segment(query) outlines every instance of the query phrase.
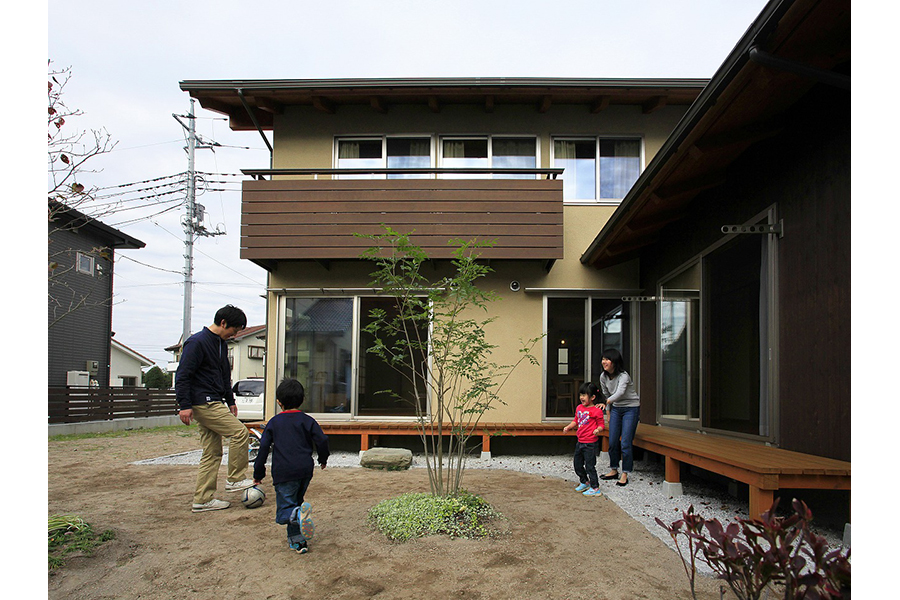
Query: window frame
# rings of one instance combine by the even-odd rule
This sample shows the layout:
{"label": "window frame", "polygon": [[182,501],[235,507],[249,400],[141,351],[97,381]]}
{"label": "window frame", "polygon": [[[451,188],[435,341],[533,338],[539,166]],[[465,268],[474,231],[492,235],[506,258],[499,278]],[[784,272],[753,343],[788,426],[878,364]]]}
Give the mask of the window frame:
{"label": "window frame", "polygon": [[[277,294],[277,305],[276,370],[276,380],[281,381],[285,375],[285,330],[287,315],[287,300],[292,299],[348,299],[352,301],[349,346],[352,350],[350,356],[349,411],[333,413],[309,413],[313,416],[330,421],[371,421],[386,420],[400,422],[415,422],[418,417],[401,415],[383,416],[359,415],[359,388],[360,367],[364,360],[359,351],[361,333],[363,302],[365,298],[375,297],[368,293],[354,293],[349,291],[344,293],[314,293],[292,292]],[[425,410],[429,416],[432,411],[430,386],[426,389]],[[276,412],[280,411],[276,405]],[[429,352],[429,362],[431,357]]]}
{"label": "window frame", "polygon": [[[78,251],[76,251],[75,268],[76,272],[92,276],[94,276],[96,265],[95,258],[89,254]],[[82,265],[82,260],[88,261],[88,267],[84,268]]]}
{"label": "window frame", "polygon": [[547,292],[542,295],[542,330],[543,334],[542,347],[544,359],[541,364],[541,416],[542,422],[569,422],[573,416],[548,416],[549,388],[551,375],[549,370],[558,366],[558,355],[549,346],[550,302],[555,299],[580,300],[584,301],[583,316],[583,326],[584,368],[583,381],[597,382],[603,370],[594,373],[591,358],[598,352],[603,352],[603,348],[596,348],[593,339],[592,328],[596,321],[607,313],[596,314],[594,310],[594,300],[620,300],[622,305],[627,305],[630,316],[627,333],[630,350],[629,356],[624,356],[628,372],[638,393],[640,394],[640,356],[641,322],[638,302],[624,299],[621,294],[614,291],[591,290],[584,293],[572,291]]}
{"label": "window frame", "polygon": [[[436,154],[435,158],[439,166],[444,166],[444,162],[445,158],[443,154],[444,142],[455,140],[479,140],[484,139],[487,143],[487,164],[485,168],[492,168],[494,157],[494,139],[517,139],[530,140],[534,142],[534,154],[535,166],[532,168],[540,168],[541,163],[540,150],[540,137],[536,134],[484,134],[486,133],[458,134],[441,134],[437,136],[436,147]],[[469,174],[462,176],[465,178],[475,178],[479,177],[494,178],[499,178],[495,173],[489,176],[480,176],[473,174]],[[541,176],[536,174],[532,177],[526,176],[512,176],[515,177],[523,177],[539,179]]]}
{"label": "window frame", "polygon": [[[723,234],[723,238],[711,244],[657,280],[655,347],[657,376],[656,381],[656,421],[662,425],[678,427],[758,441],[777,443],[780,437],[778,410],[780,404],[779,391],[779,367],[778,352],[779,344],[778,328],[778,236],[773,234]],[[760,390],[765,392],[767,407],[767,418],[765,423],[759,423],[765,433],[751,434],[718,428],[706,425],[710,399],[707,392],[708,384],[708,365],[705,359],[709,335],[709,284],[705,267],[706,259],[731,242],[738,235],[765,235],[766,252],[765,277],[765,306],[766,321],[765,331],[768,361],[759,368],[766,368],[766,382],[760,385]],[[697,419],[673,419],[662,416],[663,401],[662,356],[660,335],[662,324],[661,303],[663,284],[682,274],[696,265],[700,271],[700,281],[698,317],[700,321],[698,339],[694,343],[698,353],[699,372],[698,376],[699,412]],[[777,205],[773,204],[740,224],[746,226],[763,223],[768,224],[778,223]]]}
{"label": "window frame", "polygon": [[[381,151],[380,166],[375,168],[387,168],[388,154],[388,139],[427,139],[429,144],[429,168],[434,168],[436,151],[435,144],[435,138],[434,134],[416,133],[409,134],[367,134],[334,136],[333,147],[333,162],[334,168],[340,168],[340,142],[369,141],[379,141],[381,145]],[[368,179],[384,179],[388,177],[383,174],[371,174],[367,175],[345,175],[335,176],[344,179],[353,179],[357,178]],[[413,176],[417,177],[429,177],[427,176]]]}
{"label": "window frame", "polygon": [[[570,134],[550,134],[550,168],[556,168],[555,141],[592,141],[594,146],[594,191],[593,198],[564,199],[565,205],[598,205],[615,206],[620,204],[623,198],[600,198],[601,185],[600,172],[600,147],[601,141],[637,141],[639,145],[639,168],[635,183],[646,168],[646,158],[645,137],[641,134],[606,134],[592,135]],[[565,172],[561,177],[565,182]],[[633,187],[634,183],[629,188]]]}

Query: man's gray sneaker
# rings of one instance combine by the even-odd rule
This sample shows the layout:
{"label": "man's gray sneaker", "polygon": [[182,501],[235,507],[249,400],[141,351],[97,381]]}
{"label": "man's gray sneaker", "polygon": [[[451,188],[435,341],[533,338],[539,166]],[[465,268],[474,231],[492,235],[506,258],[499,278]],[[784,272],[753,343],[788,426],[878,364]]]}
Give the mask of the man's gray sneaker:
{"label": "man's gray sneaker", "polygon": [[248,488],[253,487],[254,484],[252,479],[246,479],[236,482],[226,482],[225,487],[225,492],[234,492],[241,491]]}
{"label": "man's gray sneaker", "polygon": [[199,504],[195,502],[192,506],[192,512],[202,512],[226,509],[230,507],[230,502],[217,499],[213,499],[205,503]]}

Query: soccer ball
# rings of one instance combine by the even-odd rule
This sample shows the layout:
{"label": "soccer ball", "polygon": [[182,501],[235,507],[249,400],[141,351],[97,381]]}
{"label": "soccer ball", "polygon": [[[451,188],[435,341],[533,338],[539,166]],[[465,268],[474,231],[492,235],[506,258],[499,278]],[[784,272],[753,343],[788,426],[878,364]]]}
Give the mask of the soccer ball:
{"label": "soccer ball", "polygon": [[259,507],[264,503],[266,495],[259,487],[254,486],[244,490],[242,494],[242,502],[245,507],[250,509]]}

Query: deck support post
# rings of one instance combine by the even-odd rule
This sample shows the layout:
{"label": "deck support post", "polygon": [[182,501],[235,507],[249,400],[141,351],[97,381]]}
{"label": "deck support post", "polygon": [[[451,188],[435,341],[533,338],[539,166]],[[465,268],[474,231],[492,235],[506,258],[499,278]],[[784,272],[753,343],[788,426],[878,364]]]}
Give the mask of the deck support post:
{"label": "deck support post", "polygon": [[665,456],[665,479],[663,483],[663,491],[666,496],[674,497],[683,495],[683,487],[680,481],[680,461],[669,456]]}
{"label": "deck support post", "polygon": [[482,451],[480,456],[481,460],[489,461],[491,460],[490,439],[491,435],[485,432],[482,436]]}
{"label": "deck support post", "polygon": [[749,516],[752,518],[757,518],[770,509],[774,500],[774,490],[770,489],[764,489],[751,485],[749,491]]}

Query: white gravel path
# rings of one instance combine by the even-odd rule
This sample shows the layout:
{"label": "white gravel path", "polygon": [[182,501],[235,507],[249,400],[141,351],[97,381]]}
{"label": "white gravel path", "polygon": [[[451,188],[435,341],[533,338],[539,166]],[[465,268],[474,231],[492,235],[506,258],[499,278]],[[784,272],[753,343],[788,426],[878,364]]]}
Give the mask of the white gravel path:
{"label": "white gravel path", "polygon": [[[600,481],[602,493],[674,550],[675,545],[666,531],[654,521],[657,516],[668,524],[676,520],[693,504],[695,512],[707,518],[715,518],[723,523],[748,516],[748,501],[729,495],[722,486],[708,484],[693,478],[683,483],[683,496],[673,497],[663,494],[664,467],[651,460],[636,461],[628,486],[618,487],[614,481]],[[547,456],[527,455],[507,456],[503,455],[488,461],[475,458],[469,460],[468,467],[478,469],[505,469],[558,478],[574,488],[578,481],[573,469],[571,455],[555,455]],[[138,461],[133,464],[199,464],[200,450]],[[352,452],[334,452],[328,459],[329,468],[359,468],[359,454]],[[817,528],[816,533],[825,537],[830,547],[835,548],[842,545],[842,532]],[[598,474],[607,472],[608,460],[606,453],[601,453],[598,459]],[[424,456],[414,455],[412,468],[425,468]],[[584,497],[572,489],[573,502],[591,502],[592,498]],[[782,506],[789,506],[790,498],[782,498]],[[222,462],[227,461],[227,448]],[[701,568],[705,572],[709,573],[707,568]]]}

